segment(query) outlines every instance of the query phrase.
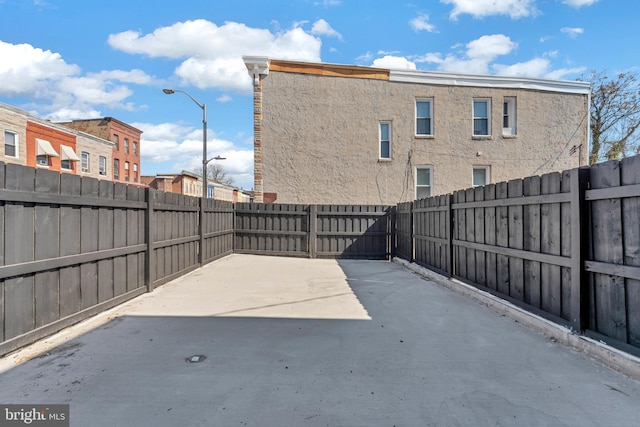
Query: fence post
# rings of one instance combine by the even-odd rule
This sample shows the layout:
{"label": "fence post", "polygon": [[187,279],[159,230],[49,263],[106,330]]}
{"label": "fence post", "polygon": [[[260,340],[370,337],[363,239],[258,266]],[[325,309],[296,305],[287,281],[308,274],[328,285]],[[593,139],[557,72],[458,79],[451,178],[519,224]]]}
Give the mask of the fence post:
{"label": "fence post", "polygon": [[410,253],[410,262],[413,263],[415,262],[415,242],[414,219],[414,207],[416,202],[415,200],[410,202],[409,209],[409,223]]}
{"label": "fence post", "polygon": [[205,259],[204,252],[204,245],[205,225],[204,227],[205,219],[205,198],[201,197],[199,199],[199,255],[198,260],[201,268],[204,266]]}
{"label": "fence post", "polygon": [[314,204],[309,206],[309,219],[308,248],[309,258],[317,258],[316,250],[317,252],[317,205]]}
{"label": "fence post", "polygon": [[396,219],[397,205],[395,206],[391,206],[386,208],[387,216],[387,246],[388,260],[391,261],[396,254],[397,244]]}
{"label": "fence post", "polygon": [[571,299],[570,303],[571,325],[574,330],[583,332],[588,322],[589,301],[588,292],[588,278],[584,265],[588,252],[589,233],[588,226],[588,212],[585,194],[589,179],[589,167],[584,167],[571,170],[570,176],[571,212]]}
{"label": "fence post", "polygon": [[145,223],[145,237],[147,244],[146,266],[145,264],[146,273],[147,287],[148,292],[153,291],[155,278],[155,255],[153,246],[155,238],[153,219],[154,217],[154,209],[156,194],[155,190],[151,188],[146,188],[146,195],[147,205]]}
{"label": "fence post", "polygon": [[453,249],[453,228],[455,223],[455,219],[452,213],[452,207],[454,195],[452,194],[446,194],[446,207],[447,205],[446,214],[446,228],[447,250],[446,254],[447,258],[447,272],[450,278],[454,276]]}

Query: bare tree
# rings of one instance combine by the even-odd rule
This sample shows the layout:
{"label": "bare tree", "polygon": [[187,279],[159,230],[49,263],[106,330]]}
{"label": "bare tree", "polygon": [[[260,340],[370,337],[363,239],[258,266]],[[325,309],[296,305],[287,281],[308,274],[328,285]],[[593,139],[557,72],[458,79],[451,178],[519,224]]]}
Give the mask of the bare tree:
{"label": "bare tree", "polygon": [[609,78],[605,73],[592,71],[589,76],[592,86],[591,107],[590,111],[592,144],[589,159],[589,165],[604,159],[609,160],[618,159],[633,154],[640,154],[640,138],[636,131],[640,126],[640,89],[637,74],[629,72],[619,73],[613,78]]}
{"label": "bare tree", "polygon": [[[224,166],[218,163],[211,162],[207,166],[207,179],[218,183],[232,186],[234,183],[233,177],[229,175]],[[198,167],[195,172],[200,175],[202,174],[202,167]]]}

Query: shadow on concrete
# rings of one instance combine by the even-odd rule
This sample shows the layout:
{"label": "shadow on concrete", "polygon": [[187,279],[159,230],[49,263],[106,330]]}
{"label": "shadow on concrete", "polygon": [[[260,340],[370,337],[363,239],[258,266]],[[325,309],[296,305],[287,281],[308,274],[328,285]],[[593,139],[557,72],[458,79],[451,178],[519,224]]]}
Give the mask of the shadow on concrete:
{"label": "shadow on concrete", "polygon": [[[0,374],[0,403],[70,403],[72,425],[201,426],[253,425],[264,426],[569,425],[628,425],[640,417],[640,384],[444,288],[424,280],[396,264],[377,261],[298,260],[291,263],[268,257],[235,256],[147,295],[105,315],[105,321],[64,340],[44,353]],[[244,281],[253,280],[257,295],[264,291],[265,305],[247,297]],[[295,282],[308,288],[306,298],[293,289],[275,296],[278,286],[286,289]],[[247,264],[264,267],[263,262],[271,265],[267,271],[243,272]],[[237,298],[217,295],[227,287],[238,292]],[[309,309],[317,316],[295,316],[295,312]],[[342,308],[328,307],[321,317],[322,305],[337,303]],[[270,268],[279,273],[270,278]]]}

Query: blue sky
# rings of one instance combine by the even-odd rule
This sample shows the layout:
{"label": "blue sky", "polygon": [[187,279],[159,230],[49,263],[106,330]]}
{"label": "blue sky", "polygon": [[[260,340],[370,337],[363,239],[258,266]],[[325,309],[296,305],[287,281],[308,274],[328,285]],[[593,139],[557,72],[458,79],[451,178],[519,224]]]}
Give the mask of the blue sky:
{"label": "blue sky", "polygon": [[251,83],[241,58],[245,55],[259,55],[273,58],[396,68],[537,77],[574,80],[592,70],[609,72],[636,71],[640,65],[639,40],[640,4],[637,0],[446,0],[412,1],[299,0],[239,1],[189,0],[157,2],[140,0],[97,2],[62,0],[0,0],[0,101],[52,121],[111,116],[144,130],[141,143],[142,175],[193,170],[202,164],[202,111],[183,94],[164,95],[161,88],[169,87],[186,91],[201,103],[207,103],[209,156],[224,155],[223,165],[239,187],[253,188],[252,107]]}

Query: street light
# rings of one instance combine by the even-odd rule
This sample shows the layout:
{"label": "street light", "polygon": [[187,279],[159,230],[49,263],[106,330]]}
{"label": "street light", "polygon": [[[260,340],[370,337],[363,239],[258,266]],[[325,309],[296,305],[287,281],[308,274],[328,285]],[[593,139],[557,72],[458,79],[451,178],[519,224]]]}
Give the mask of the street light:
{"label": "street light", "polygon": [[168,95],[173,94],[177,92],[182,93],[189,97],[196,105],[202,109],[203,113],[203,117],[202,121],[203,125],[203,144],[202,167],[202,181],[203,185],[202,192],[202,199],[200,205],[200,247],[199,256],[200,266],[204,265],[204,235],[205,229],[204,225],[205,215],[205,201],[207,198],[207,164],[212,160],[223,160],[224,158],[217,156],[207,160],[207,129],[206,108],[206,104],[201,104],[187,92],[181,90],[167,89],[163,89],[163,92]]}
{"label": "street light", "polygon": [[163,93],[170,95],[179,92],[184,94],[189,97],[192,101],[202,109],[203,113],[203,117],[202,121],[203,125],[203,145],[202,168],[202,181],[203,183],[202,198],[205,199],[207,198],[207,165],[209,161],[207,158],[207,130],[206,107],[206,103],[201,104],[187,92],[181,90],[167,89],[163,89]]}

